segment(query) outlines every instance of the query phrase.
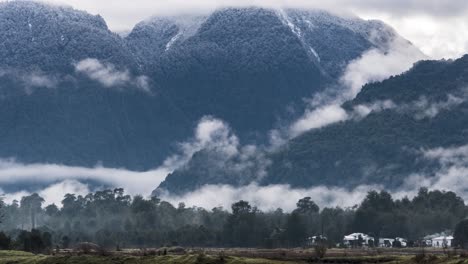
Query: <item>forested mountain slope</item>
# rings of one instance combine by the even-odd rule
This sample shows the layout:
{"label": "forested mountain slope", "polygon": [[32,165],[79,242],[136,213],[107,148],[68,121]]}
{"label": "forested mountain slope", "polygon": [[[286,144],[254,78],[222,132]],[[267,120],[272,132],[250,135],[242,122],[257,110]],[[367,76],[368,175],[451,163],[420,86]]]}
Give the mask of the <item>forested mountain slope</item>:
{"label": "forested mountain slope", "polygon": [[158,166],[176,147],[178,142],[186,140],[197,123],[204,116],[210,115],[225,120],[244,142],[265,142],[269,131],[281,120],[295,118],[303,112],[304,100],[336,83],[348,63],[373,47],[385,52],[394,39],[402,39],[392,29],[376,21],[367,21],[356,18],[342,18],[322,11],[280,10],[261,8],[228,8],[217,10],[210,14],[152,18],[139,23],[125,39],[110,31],[103,18],[70,8],[27,1],[10,1],[0,3],[0,156],[28,163],[56,163],[81,166],[93,166],[97,164],[139,170],[146,170]]}
{"label": "forested mountain slope", "polygon": [[[278,184],[288,184],[294,187],[308,187],[321,185],[353,187],[365,184],[380,184],[389,188],[401,187],[409,176],[415,173],[431,176],[440,168],[441,164],[431,157],[439,155],[449,164],[463,160],[463,153],[455,152],[453,158],[446,153],[434,152],[432,156],[426,153],[437,148],[456,149],[467,144],[468,114],[467,92],[468,76],[468,55],[454,61],[423,61],[416,64],[410,71],[381,82],[366,85],[354,100],[347,102],[342,106],[347,112],[348,116],[347,120],[307,132],[278,149],[267,154],[269,165],[261,179],[256,175],[249,174],[252,170],[238,172],[229,168],[235,168],[231,163],[236,164],[233,159],[213,167],[209,153],[195,155],[192,161],[185,167],[173,173],[160,185],[160,190],[168,190],[179,193],[208,184],[246,184],[256,181],[261,185]],[[205,177],[210,174],[215,177]]]}

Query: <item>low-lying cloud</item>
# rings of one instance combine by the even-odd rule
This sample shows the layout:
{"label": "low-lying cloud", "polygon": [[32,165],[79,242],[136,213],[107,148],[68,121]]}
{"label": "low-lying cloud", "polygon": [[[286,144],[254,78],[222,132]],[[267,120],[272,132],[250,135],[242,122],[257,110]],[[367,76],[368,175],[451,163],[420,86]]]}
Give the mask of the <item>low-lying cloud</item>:
{"label": "low-lying cloud", "polygon": [[73,166],[69,166],[54,164],[25,164],[11,160],[0,160],[0,161],[0,184],[9,184],[13,183],[18,184],[33,185],[37,183],[44,184],[50,184],[68,180],[85,181],[96,181],[106,185],[115,186],[121,186],[126,188],[129,192],[134,194],[151,192],[152,188],[163,180],[169,171],[164,166],[150,171],[142,172],[131,171],[123,169],[107,168],[99,166],[92,168]]}
{"label": "low-lying cloud", "polygon": [[[5,194],[6,202],[33,192],[43,195],[47,203],[60,201],[67,192],[74,192],[82,194],[102,186],[95,186],[100,184],[105,187],[122,187],[129,193],[133,195],[139,194],[148,195],[162,182],[169,173],[186,164],[195,153],[203,149],[211,149],[228,157],[236,155],[242,158],[246,155],[255,155],[251,148],[240,147],[238,138],[232,132],[229,126],[221,120],[211,117],[203,117],[195,128],[193,138],[179,144],[179,151],[165,160],[162,165],[152,170],[141,172],[115,168],[107,168],[100,166],[92,168],[54,164],[26,164],[10,159],[0,159],[0,185],[6,185],[10,184],[30,186],[29,190]],[[86,182],[94,182],[93,187]],[[35,187],[47,185],[47,188]]]}
{"label": "low-lying cloud", "polygon": [[[370,190],[386,190],[382,185],[361,185],[354,188],[347,188],[323,186],[319,186],[308,188],[293,188],[288,185],[278,185],[260,186],[254,183],[247,186],[237,187],[226,185],[207,185],[197,190],[181,196],[173,196],[167,195],[162,198],[173,203],[184,202],[190,206],[198,206],[206,208],[221,206],[228,209],[232,203],[241,200],[246,200],[263,210],[274,210],[279,207],[289,212],[294,209],[298,200],[304,197],[311,197],[320,207],[352,207],[362,201]],[[400,188],[392,190],[388,190],[395,198],[412,197],[416,196],[421,186],[433,190],[454,191],[468,202],[468,183],[465,178],[468,173],[468,145],[459,147],[447,148],[438,148],[420,151],[421,158],[439,163],[441,168],[432,173],[417,173],[411,174]]]}
{"label": "low-lying cloud", "polygon": [[410,69],[415,62],[428,58],[423,54],[418,49],[401,38],[398,37],[393,39],[389,46],[388,50],[382,50],[374,48],[366,52],[359,58],[353,61],[348,64],[344,73],[340,80],[344,87],[346,87],[344,94],[342,95],[344,100],[349,100],[354,98],[361,90],[365,84],[374,82],[383,81],[391,76],[400,74]]}
{"label": "low-lying cloud", "polygon": [[29,88],[36,87],[55,88],[57,85],[59,81],[58,81],[57,77],[44,74],[45,73],[37,72],[33,72],[28,74],[23,74],[21,77],[24,82],[26,85],[26,87],[31,87]]}
{"label": "low-lying cloud", "polygon": [[182,202],[189,206],[194,206],[203,207],[208,209],[220,206],[229,209],[232,203],[241,200],[249,201],[252,204],[265,211],[274,210],[278,208],[288,211],[295,209],[297,200],[306,197],[311,197],[320,207],[331,206],[351,207],[359,203],[366,196],[368,191],[379,188],[376,186],[361,186],[351,191],[344,188],[317,186],[319,187],[298,189],[292,188],[288,185],[279,185],[259,186],[255,184],[241,187],[235,187],[227,185],[208,185],[198,190],[186,194],[182,196],[162,196],[163,199],[175,204]]}
{"label": "low-lying cloud", "polygon": [[467,97],[461,97],[455,96],[451,94],[447,94],[447,99],[442,101],[432,102],[424,96],[420,97],[421,98],[412,104],[414,105],[403,107],[403,109],[408,108],[413,108],[415,111],[415,119],[433,118],[437,116],[440,112],[445,110],[449,110],[465,102]]}
{"label": "low-lying cloud", "polygon": [[5,69],[0,69],[0,77],[4,77],[9,78],[14,80],[14,82],[23,88],[25,93],[31,95],[36,89],[45,88],[52,89],[57,87],[60,82],[60,78],[57,75],[44,73],[43,71],[39,70],[27,71],[16,69],[10,68]]}
{"label": "low-lying cloud", "polygon": [[[251,184],[239,187],[227,185],[206,185],[199,189],[180,196],[175,196],[167,193],[159,197],[174,204],[183,202],[188,206],[202,207],[208,209],[220,206],[229,209],[232,203],[241,200],[245,200],[265,211],[281,208],[289,212],[294,209],[298,200],[309,195],[321,207],[332,207],[339,206],[343,208],[352,207],[362,201],[370,190],[384,190],[384,186],[376,185],[361,185],[354,188],[348,188],[324,186],[318,186],[307,188],[293,188],[288,185],[276,185],[260,186],[255,183]],[[46,199],[46,204],[55,203],[59,205],[65,193],[73,193],[84,195],[93,190],[88,185],[79,181],[83,179],[98,179],[116,187],[124,187],[130,190],[130,194],[142,193],[151,190],[153,185],[163,179],[156,176],[162,175],[156,171],[140,173],[121,170],[101,168],[90,169],[52,165],[27,165],[3,161],[0,167],[0,183],[9,182],[13,179],[31,182],[49,180],[60,180],[43,189],[35,191]],[[468,145],[458,147],[421,150],[421,158],[439,163],[442,167],[431,174],[417,173],[411,174],[400,188],[388,191],[396,198],[414,197],[422,186],[432,190],[454,191],[464,199],[468,201],[468,183],[465,177],[468,173]],[[31,192],[22,191],[5,195],[5,201],[10,202],[14,199],[19,199]]]}
{"label": "low-lying cloud", "polygon": [[[400,74],[410,69],[416,61],[427,58],[418,49],[399,37],[395,37],[388,45],[388,49],[382,50],[374,48],[367,51],[358,58],[349,63],[339,81],[342,90],[334,96],[328,90],[323,94],[318,94],[311,101],[309,107],[301,118],[291,124],[287,138],[295,137],[303,133],[312,129],[316,129],[349,119],[351,115],[340,106],[345,102],[354,99],[361,90],[365,84],[385,80],[391,76]],[[377,110],[392,107],[389,105],[373,105],[366,108],[356,109],[362,114],[367,111]]]}
{"label": "low-lying cloud", "polygon": [[87,75],[91,79],[96,81],[100,83],[104,86],[109,88],[114,87],[121,87],[127,85],[135,87],[144,91],[148,92],[150,91],[149,82],[149,78],[143,75],[139,76],[133,76],[128,69],[120,70],[116,68],[114,64],[108,63],[103,63],[96,59],[92,58],[88,58],[80,61],[75,64],[75,71]]}
{"label": "low-lying cloud", "polygon": [[218,152],[228,157],[230,157],[239,153],[239,145],[240,145],[238,137],[234,134],[228,124],[221,120],[210,116],[204,116],[198,123],[195,129],[193,138],[178,144],[178,151],[176,154],[172,155],[166,159],[163,166],[174,170],[181,167],[188,162],[195,153],[204,149],[207,149]]}
{"label": "low-lying cloud", "polygon": [[437,162],[441,168],[430,174],[418,173],[414,173],[407,179],[405,184],[407,188],[424,187],[431,189],[437,189],[450,191],[454,191],[466,201],[468,201],[468,182],[466,179],[466,175],[468,175],[468,145],[455,147],[443,148],[442,147],[433,149],[421,150],[422,157],[430,161]]}
{"label": "low-lying cloud", "polygon": [[[76,180],[66,180],[51,185],[41,190],[36,191],[45,201],[46,205],[53,204],[60,206],[65,194],[71,193],[84,196],[92,191],[89,186]],[[27,196],[33,193],[26,191],[18,191],[20,192],[9,193],[5,196],[4,202],[11,204],[15,200],[20,201],[22,197]]]}
{"label": "low-lying cloud", "polygon": [[313,129],[319,128],[348,119],[348,114],[340,105],[334,104],[319,107],[313,110],[307,110],[303,117],[293,123],[290,129],[290,133],[292,137],[297,136],[306,131]]}

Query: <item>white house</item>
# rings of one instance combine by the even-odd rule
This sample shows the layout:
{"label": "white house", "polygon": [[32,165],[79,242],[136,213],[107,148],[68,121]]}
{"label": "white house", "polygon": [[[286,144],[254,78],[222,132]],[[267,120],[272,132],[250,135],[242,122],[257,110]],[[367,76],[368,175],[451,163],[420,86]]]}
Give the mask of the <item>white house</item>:
{"label": "white house", "polygon": [[348,235],[343,238],[343,244],[346,246],[357,246],[359,242],[360,238],[361,239],[362,245],[365,246],[369,246],[370,242],[375,243],[375,239],[372,237],[366,234],[362,233],[355,233]]}
{"label": "white house", "polygon": [[399,242],[400,242],[401,247],[406,247],[408,246],[408,242],[407,239],[399,237],[396,237],[395,240]]}
{"label": "white house", "polygon": [[395,240],[396,239],[386,238],[379,238],[379,247],[385,247],[389,248],[392,247]]}
{"label": "white house", "polygon": [[379,247],[393,247],[395,241],[400,242],[401,247],[407,247],[407,240],[403,238],[399,237],[395,237],[397,238],[379,238]]}
{"label": "white house", "polygon": [[308,237],[306,241],[306,245],[310,247],[315,246],[322,242],[326,242],[328,237],[319,235],[320,236],[316,236]]}
{"label": "white house", "polygon": [[432,247],[441,248],[452,247],[454,237],[452,236],[440,236],[438,237],[432,238]]}

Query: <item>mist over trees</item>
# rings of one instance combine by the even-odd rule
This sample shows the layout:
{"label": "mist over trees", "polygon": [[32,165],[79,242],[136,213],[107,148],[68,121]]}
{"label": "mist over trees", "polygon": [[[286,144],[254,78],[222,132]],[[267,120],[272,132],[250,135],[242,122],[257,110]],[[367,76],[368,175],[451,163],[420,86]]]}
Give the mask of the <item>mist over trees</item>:
{"label": "mist over trees", "polygon": [[[167,246],[202,247],[292,247],[303,246],[308,237],[318,235],[327,236],[329,245],[335,245],[341,242],[344,235],[354,232],[362,232],[377,237],[404,237],[410,240],[418,240],[427,235],[452,230],[465,235],[466,223],[461,221],[467,216],[468,209],[461,198],[452,192],[432,191],[422,188],[414,198],[393,199],[390,193],[371,191],[361,203],[352,208],[320,208],[309,196],[297,201],[297,208],[291,212],[286,212],[279,208],[273,211],[263,212],[245,200],[234,203],[230,209],[219,207],[208,210],[197,207],[186,207],[183,202],[176,206],[155,197],[148,199],[141,196],[132,197],[126,194],[122,188],[111,190],[103,190],[83,196],[72,194],[66,194],[60,207],[54,204],[44,205],[44,200],[36,193],[9,204],[2,204],[1,248],[15,248],[34,252],[38,252],[46,248],[68,248],[83,242],[91,242],[110,249],[118,249],[128,247],[141,248]],[[464,243],[466,238],[459,238],[460,242]]]}

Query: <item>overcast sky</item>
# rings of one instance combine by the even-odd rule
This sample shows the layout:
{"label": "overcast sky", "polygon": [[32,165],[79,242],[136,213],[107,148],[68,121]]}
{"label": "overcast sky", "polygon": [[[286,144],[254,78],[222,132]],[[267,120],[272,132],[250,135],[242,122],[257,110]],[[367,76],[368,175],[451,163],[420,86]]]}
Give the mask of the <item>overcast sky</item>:
{"label": "overcast sky", "polygon": [[320,8],[341,12],[351,12],[367,19],[381,19],[397,29],[399,33],[419,47],[422,51],[433,58],[455,58],[464,54],[468,49],[468,1],[464,0],[353,0],[272,0],[179,0],[98,0],[48,0],[48,2],[67,4],[79,9],[85,10],[93,14],[101,14],[106,20],[110,28],[115,31],[123,31],[130,30],[137,22],[153,15],[195,12],[202,12],[222,6],[256,5],[269,6],[282,6]]}

